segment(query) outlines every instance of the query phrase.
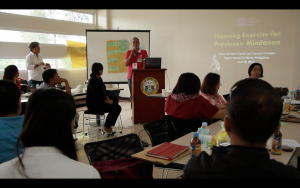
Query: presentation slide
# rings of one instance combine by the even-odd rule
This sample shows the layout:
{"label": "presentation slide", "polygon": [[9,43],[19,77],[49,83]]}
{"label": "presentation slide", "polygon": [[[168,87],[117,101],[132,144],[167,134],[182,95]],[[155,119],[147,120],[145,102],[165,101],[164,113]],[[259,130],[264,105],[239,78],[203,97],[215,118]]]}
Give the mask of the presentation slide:
{"label": "presentation slide", "polygon": [[293,37],[294,33],[292,20],[282,17],[285,15],[279,15],[275,16],[270,14],[249,14],[241,15],[232,14],[214,17],[210,17],[209,21],[206,25],[202,25],[203,28],[202,35],[198,36],[196,41],[200,44],[198,48],[201,64],[201,69],[198,74],[203,79],[208,72],[214,72],[221,75],[221,82],[223,82],[222,93],[227,93],[232,85],[237,81],[248,77],[248,69],[251,63],[257,62],[262,64],[264,71],[263,79],[269,82],[275,87],[287,87],[289,83],[284,78],[291,73],[294,46]]}

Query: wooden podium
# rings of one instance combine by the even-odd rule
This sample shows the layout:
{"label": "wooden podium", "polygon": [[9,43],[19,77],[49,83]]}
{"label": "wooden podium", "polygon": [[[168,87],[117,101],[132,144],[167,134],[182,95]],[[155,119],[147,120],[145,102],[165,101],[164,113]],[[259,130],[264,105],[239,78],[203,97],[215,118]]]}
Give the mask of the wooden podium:
{"label": "wooden podium", "polygon": [[145,79],[150,78],[154,78],[158,83],[158,89],[157,93],[161,93],[161,89],[165,89],[165,71],[168,69],[133,69],[132,72],[132,110],[133,114],[132,115],[133,123],[136,124],[140,123],[142,124],[151,122],[159,119],[164,117],[165,116],[164,107],[165,103],[165,99],[163,98],[153,98],[147,97],[147,95],[143,93],[141,86],[142,82],[144,83]]}

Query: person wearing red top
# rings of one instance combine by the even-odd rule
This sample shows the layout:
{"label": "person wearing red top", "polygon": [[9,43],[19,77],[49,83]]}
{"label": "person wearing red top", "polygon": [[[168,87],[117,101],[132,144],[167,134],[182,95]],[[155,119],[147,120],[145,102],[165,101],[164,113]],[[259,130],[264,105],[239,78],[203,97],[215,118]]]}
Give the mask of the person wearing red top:
{"label": "person wearing red top", "polygon": [[6,67],[4,71],[3,79],[4,81],[4,79],[13,81],[18,87],[21,93],[23,94],[24,92],[21,91],[21,84],[19,78],[18,80],[19,74],[19,72],[17,66],[13,65],[10,65]]}
{"label": "person wearing red top", "polygon": [[132,69],[144,69],[145,67],[145,58],[148,57],[147,51],[139,48],[140,42],[138,38],[137,37],[133,37],[131,45],[132,45],[132,49],[127,51],[125,57],[125,64],[128,68],[128,75],[127,73],[128,84],[130,92],[130,100],[131,102],[132,94],[132,86],[131,88],[132,83],[131,79],[132,77],[131,72],[132,74]]}
{"label": "person wearing red top", "polygon": [[203,82],[201,86],[201,95],[213,105],[218,107],[220,109],[226,108],[227,103],[225,99],[220,95],[219,96],[218,91],[221,85],[220,80],[220,75],[219,75],[215,73],[208,73],[205,77]]}
{"label": "person wearing red top", "polygon": [[226,113],[225,109],[219,109],[215,106],[211,104],[204,98],[199,93],[201,84],[200,80],[198,76],[192,73],[183,73],[179,78],[177,83],[175,87],[172,92],[172,94],[168,96],[165,105],[165,111],[168,115],[179,118],[186,119],[201,119],[205,118],[205,119],[209,120],[213,118],[224,118]]}

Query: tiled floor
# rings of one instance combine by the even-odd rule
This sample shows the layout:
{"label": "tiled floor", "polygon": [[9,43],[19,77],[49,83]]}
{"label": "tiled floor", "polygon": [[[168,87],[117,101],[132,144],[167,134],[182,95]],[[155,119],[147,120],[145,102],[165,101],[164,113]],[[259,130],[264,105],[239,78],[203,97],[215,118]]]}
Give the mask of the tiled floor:
{"label": "tiled floor", "polygon": [[[119,133],[111,137],[107,138],[105,137],[99,132],[97,136],[98,136],[98,140],[110,139],[111,138],[122,135],[131,133],[135,133],[139,135],[141,139],[142,140],[146,140],[150,145],[151,143],[150,138],[144,130],[142,124],[133,124],[131,119],[132,113],[131,109],[131,105],[129,101],[120,99],[119,103],[122,107],[121,116],[123,128],[123,132],[121,134]],[[87,157],[83,149],[83,142],[82,135],[80,132],[78,135],[77,133],[78,141],[78,155],[79,161],[83,162],[84,163],[89,164],[88,158]],[[169,170],[167,178],[170,179],[176,178],[180,176],[183,172],[181,171]],[[82,131],[83,119],[83,112],[86,108],[84,107],[77,110],[80,116],[79,121],[79,126],[78,130],[81,129]],[[153,169],[153,178],[162,178],[162,169],[154,168]],[[89,141],[88,137],[84,137],[84,143],[88,142]],[[116,127],[117,125],[119,123],[116,123]]]}

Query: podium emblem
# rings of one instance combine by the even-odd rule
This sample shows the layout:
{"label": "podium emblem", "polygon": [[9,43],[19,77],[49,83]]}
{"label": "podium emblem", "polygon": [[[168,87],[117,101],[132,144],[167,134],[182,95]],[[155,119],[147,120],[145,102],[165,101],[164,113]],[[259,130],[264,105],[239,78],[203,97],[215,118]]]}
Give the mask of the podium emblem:
{"label": "podium emblem", "polygon": [[140,87],[142,92],[146,95],[156,94],[159,88],[159,84],[157,80],[155,78],[151,77],[148,77],[144,79],[141,83]]}

